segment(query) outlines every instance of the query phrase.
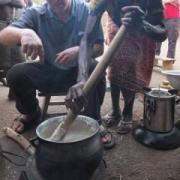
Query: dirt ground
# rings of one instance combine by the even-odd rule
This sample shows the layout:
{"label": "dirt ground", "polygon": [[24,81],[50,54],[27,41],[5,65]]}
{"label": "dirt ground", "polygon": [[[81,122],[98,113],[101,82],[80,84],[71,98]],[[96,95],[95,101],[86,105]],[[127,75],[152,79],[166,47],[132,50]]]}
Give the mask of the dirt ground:
{"label": "dirt ground", "polygon": [[[116,146],[111,150],[104,152],[104,158],[107,164],[107,168],[108,180],[180,180],[180,148],[174,149],[175,150],[162,151],[149,148],[142,145],[134,139],[131,133],[130,134],[121,136],[116,134],[115,127],[111,129],[116,138]],[[0,85],[0,128],[10,125],[12,121],[12,119],[18,115],[14,106],[14,102],[7,101],[7,97],[8,89],[5,87]],[[5,160],[0,155],[0,180],[18,180],[19,175],[23,167],[19,167],[14,165],[10,163]],[[27,157],[27,155],[19,146],[11,140],[4,136],[2,131],[0,131],[0,149],[12,152]],[[141,96],[137,96],[135,103],[134,112],[134,119],[137,124],[143,115],[143,105]],[[111,110],[110,94],[107,91],[104,103],[102,107],[102,115],[104,115]],[[158,85],[164,78],[161,74],[154,71],[151,84],[152,87],[157,87]],[[31,138],[35,136],[35,128],[33,130],[24,134],[27,139]],[[50,108],[49,112],[59,111],[61,109],[58,107],[53,107],[55,108]],[[179,109],[176,113],[176,119],[180,118],[179,113]],[[14,158],[13,160],[22,162],[25,160],[21,159]]]}

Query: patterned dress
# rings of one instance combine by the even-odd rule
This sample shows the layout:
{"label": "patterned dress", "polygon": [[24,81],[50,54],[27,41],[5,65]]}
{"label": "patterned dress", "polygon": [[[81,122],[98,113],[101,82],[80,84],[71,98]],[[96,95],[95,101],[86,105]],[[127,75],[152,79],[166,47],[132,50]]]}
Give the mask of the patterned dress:
{"label": "patterned dress", "polygon": [[[163,40],[164,34],[158,33],[151,30],[145,29],[142,31],[144,32],[128,33],[117,51],[114,55],[111,65],[109,67],[109,79],[112,83],[124,88],[125,88],[134,92],[138,92],[143,90],[143,87],[148,86],[150,81],[153,67],[155,52],[155,43],[153,39],[159,41]],[[121,21],[122,13],[121,9],[126,6],[139,6],[144,11],[146,15],[145,20],[154,26],[164,27],[163,22],[163,8],[161,0],[91,0],[91,10],[90,12],[91,16],[95,16],[99,18],[106,10],[109,16],[107,30],[108,40],[105,41],[110,43],[114,37],[118,30],[121,25]]]}
{"label": "patterned dress", "polygon": [[[137,32],[135,33],[128,33],[117,51],[115,54],[109,67],[108,76],[109,79],[111,83],[135,92],[138,92],[143,91],[143,87],[147,87],[149,85],[151,78],[154,60],[155,52],[155,42],[146,35],[141,33],[141,34]],[[113,21],[109,15],[108,20],[107,33],[108,43],[110,43],[114,37],[118,29],[118,27]]]}

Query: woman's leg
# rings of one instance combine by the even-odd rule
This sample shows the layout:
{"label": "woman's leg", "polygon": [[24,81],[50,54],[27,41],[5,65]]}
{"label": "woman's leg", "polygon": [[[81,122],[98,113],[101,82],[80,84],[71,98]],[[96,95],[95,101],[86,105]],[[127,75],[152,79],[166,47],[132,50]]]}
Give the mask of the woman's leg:
{"label": "woman's leg", "polygon": [[133,108],[135,97],[135,92],[125,89],[121,89],[124,99],[124,103],[123,116],[123,120],[119,123],[117,133],[122,134],[126,134],[130,132],[132,128],[132,124],[133,112]]}
{"label": "woman's leg", "polygon": [[168,58],[172,58],[174,59],[175,57],[176,45],[178,37],[178,19],[172,19],[170,20],[166,20],[165,23],[168,33],[168,49],[167,56]]}
{"label": "woman's leg", "polygon": [[114,117],[120,116],[120,107],[119,103],[120,97],[120,90],[119,86],[112,83],[110,83],[111,91],[112,108],[112,116],[116,116]]}
{"label": "woman's leg", "polygon": [[116,125],[118,124],[121,118],[121,115],[119,102],[120,94],[120,90],[119,86],[112,83],[110,83],[111,96],[112,106],[112,111],[106,115],[103,119],[104,122],[107,127],[112,127],[110,126]]}
{"label": "woman's leg", "polygon": [[126,121],[130,121],[132,120],[133,112],[133,108],[135,97],[135,92],[125,89],[122,89],[122,93],[124,98],[124,103],[123,116],[123,120]]}

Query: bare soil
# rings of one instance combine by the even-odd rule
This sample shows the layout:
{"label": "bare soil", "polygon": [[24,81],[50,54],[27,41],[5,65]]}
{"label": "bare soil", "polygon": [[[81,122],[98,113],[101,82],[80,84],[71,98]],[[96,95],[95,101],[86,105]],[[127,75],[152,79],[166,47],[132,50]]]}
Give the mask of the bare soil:
{"label": "bare soil", "polygon": [[[131,133],[122,136],[115,133],[116,128],[114,127],[110,129],[113,133],[116,138],[116,146],[112,150],[104,151],[104,158],[107,164],[107,168],[108,180],[180,180],[180,148],[172,150],[164,151],[153,149],[146,147],[141,144],[134,139]],[[15,103],[7,100],[7,95],[8,91],[7,87],[1,86],[0,84],[0,129],[2,129],[2,127],[10,125],[12,121],[18,114],[15,108]],[[23,167],[18,167],[10,163],[5,160],[0,155],[0,180],[18,180],[19,175]],[[4,136],[1,130],[0,131],[0,149],[10,151],[27,157],[27,154],[15,143],[9,139]],[[137,124],[143,115],[143,105],[142,96],[137,96],[135,103],[134,110],[134,119]],[[104,115],[111,110],[110,92],[107,92],[104,103],[102,107],[102,115]],[[155,72],[153,74],[151,85],[157,87],[158,84],[164,77]],[[29,139],[35,136],[35,128],[33,130],[23,135]],[[180,109],[177,105],[176,110],[176,119],[180,118]],[[51,112],[62,110],[58,107],[54,107],[49,110]],[[123,101],[121,98],[121,108],[123,105]]]}

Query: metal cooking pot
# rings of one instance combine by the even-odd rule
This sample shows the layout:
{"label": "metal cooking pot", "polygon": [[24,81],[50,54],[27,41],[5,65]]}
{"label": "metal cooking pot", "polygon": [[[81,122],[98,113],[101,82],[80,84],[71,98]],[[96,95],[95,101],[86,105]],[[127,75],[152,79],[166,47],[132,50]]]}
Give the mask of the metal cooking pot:
{"label": "metal cooking pot", "polygon": [[58,125],[63,120],[65,116],[57,117],[51,118],[41,123],[36,129],[37,139],[32,142],[36,147],[35,157],[38,169],[45,179],[52,180],[86,180],[90,179],[92,174],[99,164],[102,159],[103,152],[103,148],[100,137],[99,131],[99,127],[98,122],[88,117],[82,116],[78,116],[70,128],[70,129],[63,141],[57,142],[53,142],[48,139],[51,135],[54,130]]}
{"label": "metal cooking pot", "polygon": [[169,70],[165,71],[162,71],[163,75],[164,73],[167,79],[170,83],[171,86],[177,90],[180,90],[180,70]]}
{"label": "metal cooking pot", "polygon": [[144,93],[144,125],[146,128],[146,129],[157,132],[167,132],[171,131],[174,126],[174,121],[175,101],[175,95],[172,94],[166,90],[162,89],[158,89],[156,88]]}

